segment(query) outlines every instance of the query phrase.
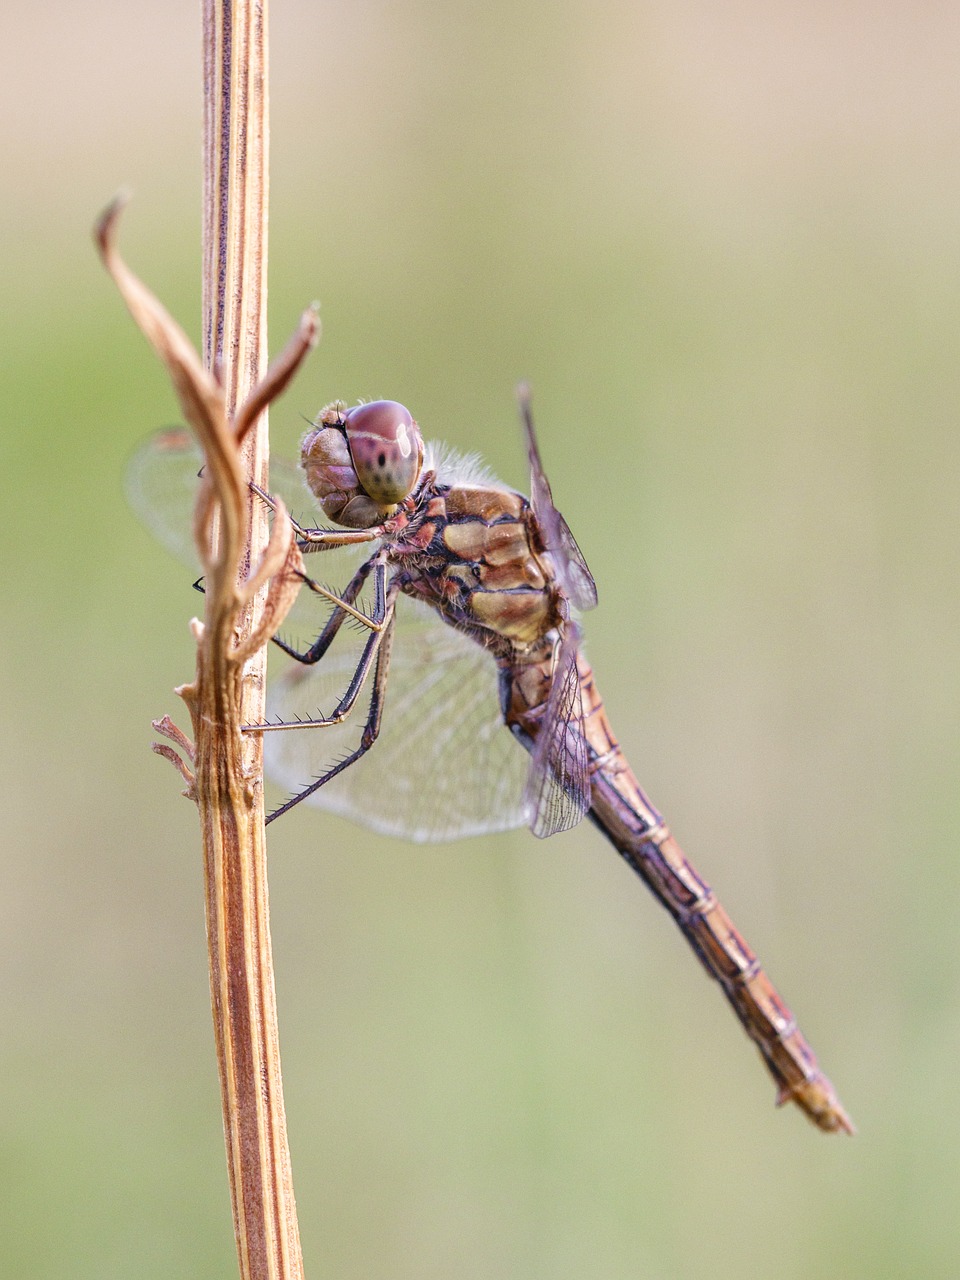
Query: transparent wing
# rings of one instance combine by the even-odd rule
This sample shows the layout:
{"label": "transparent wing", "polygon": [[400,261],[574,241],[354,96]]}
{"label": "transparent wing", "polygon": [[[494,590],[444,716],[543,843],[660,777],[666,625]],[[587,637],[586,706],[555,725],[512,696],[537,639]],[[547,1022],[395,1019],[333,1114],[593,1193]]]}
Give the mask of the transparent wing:
{"label": "transparent wing", "polygon": [[129,463],[125,475],[125,493],[130,506],[143,524],[169,552],[190,566],[199,569],[192,533],[192,518],[198,483],[198,474],[203,464],[202,455],[191,434],[184,427],[171,427],[155,433],[138,446]]}
{"label": "transparent wing", "polygon": [[531,504],[541,530],[546,548],[552,555],[561,584],[572,602],[578,609],[589,610],[596,606],[598,600],[596,584],[583,555],[566,521],[554,504],[551,489],[542,464],[533,424],[528,387],[524,386],[519,391],[520,405],[527,439],[528,455],[531,468]]}
{"label": "transparent wing", "polygon": [[[193,511],[203,456],[191,433],[180,425],[155,432],[135,450],[125,473],[125,492],[129,504],[142,523],[167,550],[198,573],[200,568],[193,541]],[[318,513],[299,468],[280,456],[270,460],[270,492],[282,499],[291,515],[304,527],[317,525]],[[345,586],[362,560],[372,553],[373,543],[353,547],[329,548],[307,556],[306,571],[323,585],[335,590]],[[284,627],[284,636],[299,646],[306,642],[315,619],[316,607],[302,598],[310,594],[302,591]]]}
{"label": "transparent wing", "polygon": [[[192,537],[192,517],[203,456],[191,433],[181,425],[163,429],[148,437],[135,451],[128,465],[125,477],[125,490],[128,502],[141,521],[171,553],[192,566],[197,563]],[[293,518],[306,527],[315,525],[318,518],[317,509],[299,468],[283,457],[270,459],[270,492],[283,500]]]}
{"label": "transparent wing", "polygon": [[568,624],[564,630],[547,705],[532,751],[532,761],[523,799],[524,811],[534,835],[543,838],[577,825],[590,808],[591,798],[588,751],[583,725],[582,697],[577,659],[580,636],[576,625]]}
{"label": "transparent wing", "polygon": [[[504,725],[499,705],[496,665],[489,653],[449,626],[426,606],[403,597],[397,604],[397,625],[387,682],[380,735],[368,754],[305,801],[386,834],[421,842],[440,841],[525,826],[522,795],[530,758]],[[365,713],[359,705],[350,720],[336,727],[284,731],[265,734],[265,765],[269,777],[295,793],[359,743]],[[328,715],[345,689],[355,664],[355,656],[330,653],[317,666],[292,668],[268,685],[268,717],[288,721],[320,711]]]}
{"label": "transparent wing", "polygon": [[555,522],[552,534],[548,542],[548,549],[553,555],[563,587],[575,607],[585,612],[597,606],[598,600],[596,584],[579,547],[564,517],[554,506],[553,511]]}

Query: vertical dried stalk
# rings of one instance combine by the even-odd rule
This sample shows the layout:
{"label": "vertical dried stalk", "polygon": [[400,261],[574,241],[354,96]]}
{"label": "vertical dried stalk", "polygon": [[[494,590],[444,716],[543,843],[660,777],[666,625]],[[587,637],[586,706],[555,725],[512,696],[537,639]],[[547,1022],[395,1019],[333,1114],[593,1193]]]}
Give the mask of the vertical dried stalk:
{"label": "vertical dried stalk", "polygon": [[301,1280],[302,1270],[282,1101],[274,988],[268,922],[261,774],[240,727],[250,713],[242,703],[243,689],[263,690],[258,672],[263,646],[280,625],[297,592],[302,562],[289,518],[280,503],[263,554],[251,565],[249,487],[240,464],[245,441],[271,400],[283,390],[317,337],[317,315],[306,311],[294,339],[232,414],[228,413],[223,386],[204,368],[182,330],[123,262],[115,246],[118,202],[103,217],[96,231],[103,259],[136,321],[167,366],[185,416],[204,447],[205,465],[195,510],[194,531],[205,578],[206,621],[191,624],[197,643],[196,682],[178,690],[192,713],[195,747],[166,717],[154,725],[182,754],[165,744],[156,748],[177,765],[199,807],[202,828],[212,998],[235,1224],[243,1280]]}
{"label": "vertical dried stalk", "polygon": [[[265,651],[259,648],[240,670],[224,660],[231,637],[224,633],[210,638],[210,669],[198,680],[196,721],[197,793],[203,830],[205,891],[211,989],[232,1202],[241,1276],[246,1280],[295,1280],[303,1274],[282,1093],[275,991],[269,930],[262,787],[245,781],[262,777],[262,737],[239,734],[239,724],[263,720]],[[229,418],[260,380],[266,365],[266,294],[268,161],[266,5],[246,0],[203,0],[204,133],[203,288],[203,358],[223,387]],[[267,486],[268,439],[265,409],[242,445],[240,461],[250,540],[235,571],[244,576],[262,553],[268,537],[266,508],[250,502],[248,480]],[[264,593],[262,588],[227,625],[237,626],[240,642],[259,625]]]}
{"label": "vertical dried stalk", "polygon": [[178,766],[200,811],[212,1001],[230,1183],[242,1280],[303,1280],[282,1095],[275,996],[268,918],[260,735],[242,735],[240,725],[263,721],[265,644],[281,623],[300,583],[293,570],[303,567],[287,514],[280,505],[270,532],[265,505],[252,500],[250,481],[267,486],[266,405],[283,390],[318,335],[316,314],[305,312],[298,333],[266,374],[266,8],[252,0],[203,0],[204,121],[203,363],[177,324],[123,262],[115,246],[119,201],[106,212],[96,231],[102,257],[132,314],[168,368],[182,407],[204,450],[205,464],[194,516],[194,533],[205,575],[205,621],[191,623],[197,646],[197,680],[178,690],[192,713],[195,747],[166,717],[154,726],[175,745],[156,748]]}

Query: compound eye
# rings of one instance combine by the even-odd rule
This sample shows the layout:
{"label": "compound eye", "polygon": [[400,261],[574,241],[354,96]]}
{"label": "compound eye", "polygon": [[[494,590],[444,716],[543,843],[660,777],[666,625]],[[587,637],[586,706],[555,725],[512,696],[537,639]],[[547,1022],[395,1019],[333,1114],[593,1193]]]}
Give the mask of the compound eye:
{"label": "compound eye", "polygon": [[383,400],[361,405],[348,411],[344,417],[344,425],[355,472],[364,491],[376,504],[386,507],[398,504],[411,493],[419,478],[423,460],[423,444],[418,425],[404,406],[396,402]]}

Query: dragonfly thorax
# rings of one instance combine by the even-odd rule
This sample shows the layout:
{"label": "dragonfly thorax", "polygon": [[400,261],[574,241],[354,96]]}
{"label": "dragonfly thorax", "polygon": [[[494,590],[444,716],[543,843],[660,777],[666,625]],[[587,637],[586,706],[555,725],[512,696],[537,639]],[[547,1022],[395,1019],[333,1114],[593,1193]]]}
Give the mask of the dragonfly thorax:
{"label": "dragonfly thorax", "polygon": [[338,400],[322,410],[313,428],[301,444],[301,463],[308,486],[329,518],[349,528],[370,528],[397,512],[397,507],[413,490],[422,472],[424,446],[417,424],[405,407],[394,401],[375,401],[348,409]]}

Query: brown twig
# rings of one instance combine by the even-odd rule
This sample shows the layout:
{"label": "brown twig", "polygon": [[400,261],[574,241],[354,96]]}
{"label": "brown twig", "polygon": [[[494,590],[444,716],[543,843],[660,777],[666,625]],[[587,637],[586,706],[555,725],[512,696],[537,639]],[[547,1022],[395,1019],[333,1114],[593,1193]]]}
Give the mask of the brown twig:
{"label": "brown twig", "polygon": [[[181,750],[160,742],[154,748],[176,764],[199,807],[203,839],[213,1009],[224,1106],[224,1118],[241,1274],[244,1280],[299,1280],[302,1271],[283,1107],[267,904],[261,775],[248,756],[256,735],[242,735],[240,725],[262,714],[254,698],[242,698],[252,667],[295,599],[302,562],[287,512],[278,502],[272,531],[259,561],[249,571],[251,510],[235,427],[229,415],[223,388],[205,371],[178,324],[124,264],[114,245],[120,202],[113,203],[96,228],[101,255],[138,324],[168,368],[184,414],[202,444],[206,461],[197,506],[198,549],[206,571],[205,621],[190,624],[197,642],[196,681],[177,690],[191,712],[195,746],[166,716],[153,727]],[[317,337],[316,315],[306,312],[295,340],[296,358],[258,383],[251,395],[264,407],[281,390]],[[213,545],[210,525],[216,523],[220,530]],[[262,679],[253,681],[254,692],[262,691]]]}
{"label": "brown twig", "polygon": [[190,623],[197,645],[196,679],[178,690],[191,712],[195,745],[165,716],[154,728],[180,749],[159,742],[154,749],[177,764],[201,818],[211,991],[231,1192],[242,1280],[301,1280],[303,1272],[286,1134],[267,903],[260,735],[243,735],[239,726],[263,721],[266,642],[281,624],[297,592],[302,564],[287,512],[278,504],[270,532],[266,505],[253,499],[250,482],[267,487],[266,407],[286,386],[318,336],[317,314],[310,309],[278,361],[264,374],[266,343],[266,40],[264,7],[253,0],[204,0],[204,360],[200,360],[183,331],[123,262],[114,244],[121,201],[114,202],[96,228],[101,255],[133,316],[168,369],[184,414],[204,450],[205,463],[194,515],[194,533],[205,576],[205,620]]}

